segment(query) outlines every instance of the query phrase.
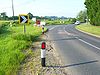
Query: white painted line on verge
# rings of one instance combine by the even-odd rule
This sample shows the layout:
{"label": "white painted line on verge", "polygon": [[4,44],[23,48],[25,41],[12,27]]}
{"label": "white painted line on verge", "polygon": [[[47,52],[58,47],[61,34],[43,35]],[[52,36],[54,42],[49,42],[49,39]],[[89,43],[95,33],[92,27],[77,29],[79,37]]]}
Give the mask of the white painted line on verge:
{"label": "white painted line on verge", "polygon": [[100,48],[96,46],[85,41],[81,39],[77,39],[80,41],[90,46],[92,46],[92,47],[97,49],[100,50]]}

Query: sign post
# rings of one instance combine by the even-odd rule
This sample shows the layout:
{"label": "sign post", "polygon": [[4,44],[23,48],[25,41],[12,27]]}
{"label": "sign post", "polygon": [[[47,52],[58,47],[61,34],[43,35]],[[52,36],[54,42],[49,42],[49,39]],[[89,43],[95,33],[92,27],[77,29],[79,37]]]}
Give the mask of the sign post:
{"label": "sign post", "polygon": [[19,24],[24,24],[24,28],[24,33],[26,33],[26,25],[25,24],[28,24],[29,22],[29,16],[24,14],[20,14],[19,17]]}
{"label": "sign post", "polygon": [[24,23],[24,33],[26,33],[26,25]]}

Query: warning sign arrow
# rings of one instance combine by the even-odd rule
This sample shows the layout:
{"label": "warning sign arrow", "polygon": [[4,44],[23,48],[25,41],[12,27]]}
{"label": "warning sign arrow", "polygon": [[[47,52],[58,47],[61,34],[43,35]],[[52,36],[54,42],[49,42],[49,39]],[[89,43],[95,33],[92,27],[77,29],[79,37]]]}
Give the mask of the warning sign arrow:
{"label": "warning sign arrow", "polygon": [[19,15],[19,23],[28,23],[29,20],[29,16],[27,15]]}
{"label": "warning sign arrow", "polygon": [[21,16],[22,20],[23,19],[21,23],[26,23],[27,19],[28,20],[25,16]]}

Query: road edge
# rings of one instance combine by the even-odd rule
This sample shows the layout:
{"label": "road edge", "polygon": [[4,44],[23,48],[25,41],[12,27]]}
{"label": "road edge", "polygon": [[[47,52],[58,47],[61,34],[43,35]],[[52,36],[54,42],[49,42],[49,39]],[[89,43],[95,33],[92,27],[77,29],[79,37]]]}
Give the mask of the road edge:
{"label": "road edge", "polygon": [[94,37],[99,38],[100,38],[100,36],[87,32],[77,28],[76,27],[75,25],[75,29],[81,32]]}

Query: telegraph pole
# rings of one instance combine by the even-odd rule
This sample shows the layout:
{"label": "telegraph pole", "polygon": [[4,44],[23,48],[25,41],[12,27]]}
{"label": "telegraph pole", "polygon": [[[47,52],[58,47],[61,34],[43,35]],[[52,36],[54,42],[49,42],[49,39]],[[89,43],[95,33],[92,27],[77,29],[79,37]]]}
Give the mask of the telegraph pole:
{"label": "telegraph pole", "polygon": [[12,1],[12,7],[13,19],[13,23],[14,21],[14,5],[13,0]]}

